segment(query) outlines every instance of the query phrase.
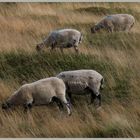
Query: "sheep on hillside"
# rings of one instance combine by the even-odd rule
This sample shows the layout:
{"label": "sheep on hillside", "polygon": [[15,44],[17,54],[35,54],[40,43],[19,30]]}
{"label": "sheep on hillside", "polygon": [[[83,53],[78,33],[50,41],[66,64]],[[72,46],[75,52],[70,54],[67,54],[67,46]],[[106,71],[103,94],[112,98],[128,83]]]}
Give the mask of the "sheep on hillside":
{"label": "sheep on hillside", "polygon": [[61,52],[63,52],[63,48],[69,48],[74,47],[75,50],[78,54],[78,48],[79,42],[80,44],[82,40],[82,36],[81,32],[77,31],[79,30],[71,29],[63,29],[59,30],[56,30],[50,33],[48,36],[42,43],[38,44],[37,43],[36,50],[39,51],[46,46],[50,46],[52,50],[57,47],[60,48]]}
{"label": "sheep on hillside", "polygon": [[70,116],[71,112],[70,107],[68,102],[66,99],[65,94],[66,88],[64,83],[63,80],[60,79],[56,77],[51,77],[49,78],[41,79],[41,80],[28,84],[26,84],[22,86],[10,97],[8,99],[6,102],[7,103],[2,104],[2,108],[5,109],[12,107],[10,106],[19,105],[23,105],[25,109],[26,110],[31,108],[33,104],[34,105],[44,105],[48,104],[53,101],[57,103],[59,107],[59,108],[63,106],[64,103],[65,105],[68,113]]}
{"label": "sheep on hillside", "polygon": [[67,92],[70,99],[71,99],[71,94],[76,94],[74,95],[82,94],[86,94],[84,93],[89,92],[91,95],[91,103],[93,103],[96,98],[99,100],[99,106],[101,106],[101,96],[99,90],[103,88],[103,84],[104,80],[103,76],[94,70],[76,70],[72,71],[65,71],[58,74],[57,77],[63,80],[66,85],[67,91],[65,92]]}
{"label": "sheep on hillside", "polygon": [[105,17],[100,21],[93,27],[91,28],[91,32],[94,33],[95,33],[101,29],[105,29],[109,32],[120,31],[129,31],[133,26],[135,22],[135,20],[133,16],[128,14],[115,14],[113,15],[109,15]]}

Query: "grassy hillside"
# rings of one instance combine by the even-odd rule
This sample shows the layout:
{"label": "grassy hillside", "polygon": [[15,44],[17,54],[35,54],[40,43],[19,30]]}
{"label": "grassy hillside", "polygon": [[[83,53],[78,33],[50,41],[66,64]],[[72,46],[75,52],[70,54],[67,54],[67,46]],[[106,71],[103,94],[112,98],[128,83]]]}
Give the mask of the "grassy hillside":
{"label": "grassy hillside", "polygon": [[[74,96],[75,104],[72,108],[72,116],[68,117],[66,111],[60,112],[56,105],[52,104],[48,106],[36,107],[33,108],[31,113],[24,114],[22,107],[13,108],[7,112],[0,109],[0,137],[140,137],[140,85],[139,87],[140,79],[140,38],[140,3],[0,3],[0,85],[0,104],[4,101],[16,90],[21,86],[23,82],[32,82],[47,77],[54,76],[60,72],[65,70],[88,69],[92,69],[96,70],[104,76],[105,80],[105,87],[102,92],[102,108],[97,110],[94,105],[87,105],[90,99],[89,96]],[[35,49],[36,44],[41,42],[51,30],[62,28],[74,28],[82,31],[84,38],[82,43],[79,48],[80,54],[77,55],[72,48],[65,50],[63,55],[58,49],[51,53],[48,47],[43,51],[45,52],[37,53]],[[136,19],[136,24],[129,33],[119,32],[113,33],[101,32],[94,35],[90,33],[90,28],[99,20],[104,16],[113,13],[131,13]]]}

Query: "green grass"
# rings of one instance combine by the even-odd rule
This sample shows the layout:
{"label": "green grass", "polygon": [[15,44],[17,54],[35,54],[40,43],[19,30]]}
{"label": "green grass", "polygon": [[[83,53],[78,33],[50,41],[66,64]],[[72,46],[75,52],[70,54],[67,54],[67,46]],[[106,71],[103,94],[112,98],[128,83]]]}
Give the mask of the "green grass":
{"label": "green grass", "polygon": [[106,71],[108,69],[113,69],[113,68],[108,62],[108,60],[101,62],[96,56],[92,56],[83,54],[76,55],[78,54],[73,54],[71,53],[70,55],[58,53],[50,53],[44,52],[37,54],[39,53],[32,53],[34,54],[27,53],[23,51],[19,51],[18,53],[12,52],[8,53],[0,54],[0,69],[1,69],[0,73],[0,77],[4,79],[11,77],[15,77],[21,79],[22,79],[22,76],[26,78],[28,81],[28,79],[37,78],[42,78],[43,74],[45,74],[49,76],[53,76],[55,72],[56,73],[57,73],[61,71],[71,70],[80,69],[97,69],[102,73]]}

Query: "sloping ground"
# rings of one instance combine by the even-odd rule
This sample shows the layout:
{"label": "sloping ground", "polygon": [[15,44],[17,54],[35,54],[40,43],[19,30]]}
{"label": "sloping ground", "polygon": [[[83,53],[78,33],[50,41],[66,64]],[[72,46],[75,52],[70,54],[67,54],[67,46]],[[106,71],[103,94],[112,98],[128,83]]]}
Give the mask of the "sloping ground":
{"label": "sloping ground", "polygon": [[[139,13],[140,3],[135,3],[70,3],[2,3],[0,5],[0,70],[0,103],[1,103],[25,82],[32,82],[45,77],[54,76],[60,72],[65,70],[86,69],[94,69],[101,73],[105,78],[105,87],[102,92],[102,108],[96,110],[94,105],[88,105],[89,100],[89,96],[74,96],[75,104],[72,108],[73,114],[69,118],[66,114],[66,111],[62,112],[61,113],[55,104],[39,107],[34,107],[31,113],[24,114],[22,107],[15,108],[7,112],[0,110],[0,137],[139,137],[140,135],[140,89],[139,85],[140,81],[140,74],[139,70],[140,66],[140,39],[139,41],[140,33],[140,15]],[[59,50],[55,52],[51,53],[47,47],[44,52],[38,54],[35,49],[36,44],[40,42],[52,30],[61,28],[75,28],[80,30],[84,34],[84,38],[83,42],[80,46],[80,54],[78,55],[71,49],[65,50],[65,54],[61,54]],[[135,16],[136,20],[136,23],[131,32],[127,33],[122,32],[109,34],[105,32],[100,32],[93,36],[90,32],[90,27],[94,25],[99,20],[104,16],[113,13],[129,13]]]}

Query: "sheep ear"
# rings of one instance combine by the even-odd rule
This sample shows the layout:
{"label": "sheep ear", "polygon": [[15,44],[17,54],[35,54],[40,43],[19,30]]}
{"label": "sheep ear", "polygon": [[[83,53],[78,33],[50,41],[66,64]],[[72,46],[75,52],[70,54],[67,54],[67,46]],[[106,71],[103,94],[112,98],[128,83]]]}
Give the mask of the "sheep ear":
{"label": "sheep ear", "polygon": [[63,79],[65,76],[63,73],[62,75]]}
{"label": "sheep ear", "polygon": [[100,25],[100,28],[104,28],[104,25]]}
{"label": "sheep ear", "polygon": [[27,81],[23,80],[21,83],[22,85],[27,83]]}

